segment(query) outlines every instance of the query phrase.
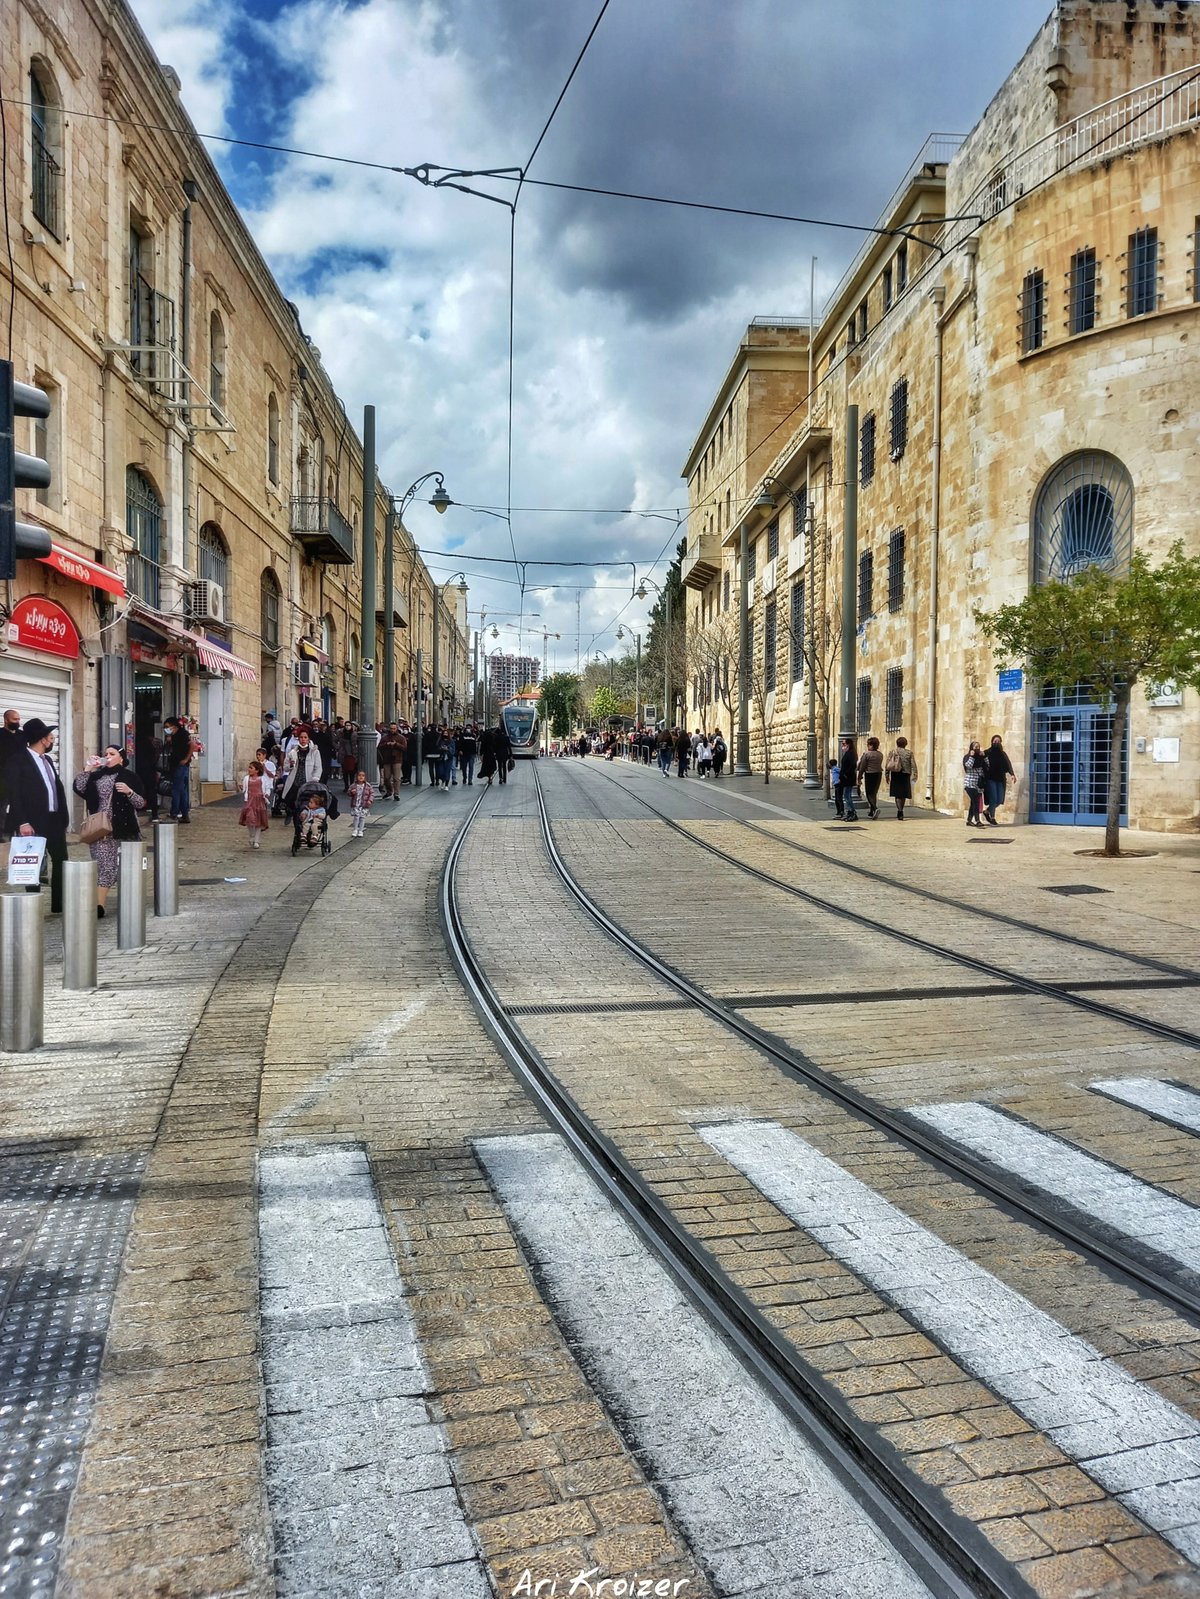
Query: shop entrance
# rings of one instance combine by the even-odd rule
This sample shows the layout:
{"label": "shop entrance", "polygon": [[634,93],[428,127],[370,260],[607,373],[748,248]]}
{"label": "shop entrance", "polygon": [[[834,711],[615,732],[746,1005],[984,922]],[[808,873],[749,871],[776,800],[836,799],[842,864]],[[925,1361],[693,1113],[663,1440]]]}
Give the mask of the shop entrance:
{"label": "shop entrance", "polygon": [[[1067,690],[1047,688],[1033,713],[1031,822],[1102,826],[1106,822],[1113,709],[1094,703],[1090,686],[1083,683]],[[1121,743],[1121,819],[1124,824],[1127,801],[1128,728]]]}

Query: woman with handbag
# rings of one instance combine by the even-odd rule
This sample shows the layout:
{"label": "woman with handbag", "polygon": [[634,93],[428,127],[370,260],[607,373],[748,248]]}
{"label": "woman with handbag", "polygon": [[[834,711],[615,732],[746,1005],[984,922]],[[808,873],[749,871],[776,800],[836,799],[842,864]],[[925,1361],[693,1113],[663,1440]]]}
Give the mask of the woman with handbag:
{"label": "woman with handbag", "polygon": [[101,756],[93,757],[74,781],[73,789],[84,797],[87,813],[79,831],[80,842],[87,843],[97,865],[98,883],[97,917],[105,917],[107,892],[117,882],[119,865],[119,842],[140,840],[141,835],[138,814],[146,805],[141,782],[128,767],[123,749],[109,744]]}

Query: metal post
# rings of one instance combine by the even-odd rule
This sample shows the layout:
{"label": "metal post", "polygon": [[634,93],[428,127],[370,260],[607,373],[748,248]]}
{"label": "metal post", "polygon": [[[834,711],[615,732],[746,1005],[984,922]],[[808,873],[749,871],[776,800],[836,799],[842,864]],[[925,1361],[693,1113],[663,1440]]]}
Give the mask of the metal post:
{"label": "metal post", "polygon": [[748,529],[744,520],[740,530],[739,630],[738,637],[738,724],[733,776],[750,776],[749,701],[749,620]]}
{"label": "metal post", "polygon": [[177,826],[163,822],[155,822],[154,827],[154,913],[156,917],[171,917],[178,914],[178,846],[179,830]]}
{"label": "metal post", "polygon": [[436,580],[433,585],[432,654],[431,674],[432,678],[432,710],[435,726],[440,725],[441,720],[440,703],[439,621],[441,595]]}
{"label": "metal post", "polygon": [[372,784],[377,783],[375,666],[376,644],[376,563],[377,555],[375,537],[376,469],[375,407],[364,406],[361,607],[360,717],[358,759],[360,768]]}
{"label": "metal post", "polygon": [[423,693],[423,650],[418,648],[415,655],[416,701],[416,713],[414,718],[415,736],[415,755],[412,782],[413,786],[420,787],[422,782],[422,755],[424,706]]}
{"label": "metal post", "polygon": [[[64,953],[63,988],[70,990],[88,990],[97,988],[97,866],[92,859],[75,861],[69,860],[63,865],[63,933]],[[165,824],[168,831],[178,831],[172,824]]]}
{"label": "metal post", "polygon": [[479,647],[480,641],[479,630],[475,629],[473,636],[473,659],[472,680],[473,684],[472,699],[472,714],[474,722],[478,722],[481,712],[481,686],[479,680],[479,660],[480,652]]}
{"label": "metal post", "polygon": [[41,893],[19,892],[0,895],[0,1049],[12,1052],[23,1052],[39,1047],[43,1040],[43,909]]}
{"label": "metal post", "polygon": [[140,841],[123,841],[119,844],[118,913],[118,948],[122,950],[140,949],[145,946],[146,920],[146,899],[144,849]]}
{"label": "metal post", "polygon": [[635,694],[635,721],[639,724],[643,723],[642,709],[640,697],[641,647],[641,634],[635,634],[636,648],[636,660],[635,675],[636,679]]}
{"label": "metal post", "polygon": [[671,649],[671,592],[670,588],[671,574],[669,568],[664,586],[665,612],[664,686],[664,700],[666,707],[665,714],[670,725],[674,726],[674,710],[671,698],[670,661]]}
{"label": "metal post", "polygon": [[855,737],[856,720],[855,671],[856,663],[858,456],[859,420],[857,405],[848,405],[846,411],[842,583],[841,654],[841,689],[839,737]]}
{"label": "metal post", "polygon": [[382,720],[388,724],[395,718],[395,617],[393,597],[394,579],[394,544],[396,520],[394,503],[389,501],[385,522],[385,540],[383,566],[384,610],[384,653],[382,678],[383,688],[383,703]]}

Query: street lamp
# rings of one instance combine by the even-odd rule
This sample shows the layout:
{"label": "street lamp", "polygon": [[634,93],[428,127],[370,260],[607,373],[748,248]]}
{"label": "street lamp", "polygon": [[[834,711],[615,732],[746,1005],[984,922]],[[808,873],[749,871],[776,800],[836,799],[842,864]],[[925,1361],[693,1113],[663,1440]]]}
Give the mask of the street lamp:
{"label": "street lamp", "polygon": [[[441,721],[441,691],[439,645],[439,621],[443,590],[458,578],[459,593],[464,596],[469,592],[465,573],[460,571],[452,575],[441,583],[433,583],[434,596],[432,626],[432,687],[434,716]],[[447,496],[446,504],[451,503]]]}
{"label": "street lamp", "polygon": [[636,592],[636,597],[641,600],[647,599],[646,588],[648,583],[664,600],[665,608],[664,684],[664,707],[668,718],[673,716],[673,708],[671,698],[670,664],[671,642],[671,597],[669,580],[665,587],[661,587],[651,579],[643,578]]}
{"label": "street lamp", "polygon": [[[640,682],[642,639],[642,633],[630,630],[636,644],[635,691],[635,723],[640,725],[643,719],[640,695]],[[626,631],[623,626],[617,629],[616,636],[621,641],[626,635]]]}
{"label": "street lamp", "polygon": [[809,642],[808,655],[806,765],[804,785],[807,789],[822,786],[818,768],[816,718],[816,565],[814,516],[811,496],[807,489],[802,496],[775,477],[766,477],[755,505],[761,508],[775,507],[775,493],[785,494],[792,506],[794,515],[794,532],[801,532],[800,519],[802,513],[808,570],[805,624]]}
{"label": "street lamp", "polygon": [[[432,480],[437,482],[429,503],[442,515],[452,502],[445,489],[443,475],[435,470],[418,477],[398,500],[394,496],[389,499],[384,553],[385,629],[384,691],[389,721],[394,709],[395,632],[394,611],[394,541],[397,526],[403,528],[403,514],[422,486]],[[422,763],[423,705],[421,695],[422,654],[418,647],[416,664],[417,692],[415,767],[418,782]],[[374,715],[369,720],[364,716],[364,726],[360,731],[360,763],[370,736],[370,766],[363,766],[371,776],[375,771]],[[369,630],[374,643],[374,551],[372,534],[371,553],[372,574]],[[434,667],[436,676],[437,645],[436,641],[437,607],[435,600],[434,615]],[[367,632],[366,586],[364,582],[364,639]],[[374,437],[372,416],[372,467]],[[367,547],[364,527],[364,554]],[[415,567],[416,553],[414,544],[413,563]]]}

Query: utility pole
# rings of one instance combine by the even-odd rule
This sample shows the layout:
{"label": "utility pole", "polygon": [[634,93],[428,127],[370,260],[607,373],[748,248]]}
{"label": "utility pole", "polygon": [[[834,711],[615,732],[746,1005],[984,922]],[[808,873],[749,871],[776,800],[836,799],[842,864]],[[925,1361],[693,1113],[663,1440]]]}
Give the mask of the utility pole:
{"label": "utility pole", "polygon": [[373,785],[377,781],[377,768],[375,666],[376,642],[376,547],[375,540],[376,462],[375,411],[373,405],[364,406],[362,529],[360,708],[359,745],[358,754],[359,766]]}
{"label": "utility pole", "polygon": [[440,691],[439,632],[440,590],[435,580],[433,586],[432,651],[432,713],[435,725],[440,725]]}
{"label": "utility pole", "polygon": [[841,672],[841,692],[839,737],[855,737],[856,715],[855,681],[856,643],[857,514],[859,413],[857,405],[848,405],[846,410],[842,585]]}
{"label": "utility pole", "polygon": [[740,567],[739,590],[738,683],[738,719],[734,769],[734,776],[750,776],[749,697],[749,671],[750,667],[749,626],[748,527],[744,519],[740,529],[739,549]]}
{"label": "utility pole", "polygon": [[421,786],[424,706],[423,683],[423,649],[418,647],[415,654],[416,690],[416,713],[414,718],[415,756],[412,781],[414,786]]}
{"label": "utility pole", "polygon": [[671,572],[669,567],[664,585],[665,615],[664,684],[664,700],[666,707],[666,717],[669,725],[674,725],[674,711],[671,696],[671,656],[672,634],[671,605]]}
{"label": "utility pole", "polygon": [[384,608],[384,655],[382,679],[383,687],[382,721],[389,723],[395,718],[395,627],[393,597],[394,579],[394,544],[396,521],[394,500],[389,500],[385,523],[385,542],[383,568]]}

